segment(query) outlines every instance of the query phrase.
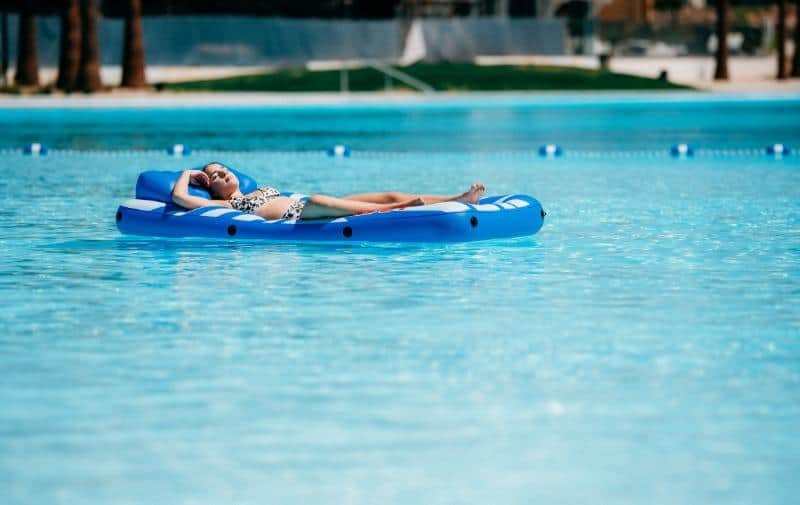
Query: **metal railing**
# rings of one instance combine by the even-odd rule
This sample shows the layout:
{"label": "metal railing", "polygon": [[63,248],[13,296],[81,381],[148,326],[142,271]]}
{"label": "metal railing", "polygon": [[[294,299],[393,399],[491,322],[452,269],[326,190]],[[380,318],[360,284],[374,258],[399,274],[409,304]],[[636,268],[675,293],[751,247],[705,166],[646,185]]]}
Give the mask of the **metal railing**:
{"label": "metal railing", "polygon": [[[428,84],[393,67],[380,63],[371,62],[366,64],[366,66],[382,73],[386,79],[385,90],[392,90],[392,85],[391,80],[394,79],[408,86],[417,91],[424,93],[431,93],[436,92],[434,88]],[[349,92],[349,70],[346,68],[340,68],[340,92],[345,93]]]}

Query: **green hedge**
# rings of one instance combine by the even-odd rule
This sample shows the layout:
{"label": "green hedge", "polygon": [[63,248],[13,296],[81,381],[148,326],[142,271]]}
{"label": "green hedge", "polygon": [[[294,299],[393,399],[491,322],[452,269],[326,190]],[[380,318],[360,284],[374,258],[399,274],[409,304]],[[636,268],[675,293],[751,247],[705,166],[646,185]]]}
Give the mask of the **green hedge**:
{"label": "green hedge", "polygon": [[[691,89],[667,81],[639,77],[609,72],[562,67],[530,66],[479,66],[472,64],[445,63],[441,64],[417,64],[402,68],[402,71],[430,85],[440,91],[582,90],[634,90]],[[334,92],[340,90],[340,74],[338,70],[326,71],[287,70],[275,72],[220,79],[164,84],[163,89],[179,91],[257,91],[280,92]],[[349,91],[381,91],[385,89],[386,82],[383,74],[370,68],[348,70]],[[393,89],[410,89],[393,78]]]}

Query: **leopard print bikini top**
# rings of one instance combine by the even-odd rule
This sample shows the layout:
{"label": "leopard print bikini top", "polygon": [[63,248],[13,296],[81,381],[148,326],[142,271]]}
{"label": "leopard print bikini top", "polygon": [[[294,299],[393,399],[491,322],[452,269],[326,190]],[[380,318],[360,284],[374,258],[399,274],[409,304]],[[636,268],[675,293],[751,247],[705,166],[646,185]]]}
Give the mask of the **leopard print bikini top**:
{"label": "leopard print bikini top", "polygon": [[250,214],[254,213],[257,209],[281,195],[277,189],[272,187],[262,187],[264,188],[259,188],[249,195],[238,197],[231,197],[230,202],[232,208]]}

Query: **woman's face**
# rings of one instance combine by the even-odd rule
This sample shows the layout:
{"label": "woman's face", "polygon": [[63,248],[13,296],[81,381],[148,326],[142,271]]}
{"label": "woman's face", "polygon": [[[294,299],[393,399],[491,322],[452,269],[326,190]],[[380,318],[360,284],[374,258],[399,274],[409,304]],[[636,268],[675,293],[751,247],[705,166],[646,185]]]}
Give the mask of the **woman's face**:
{"label": "woman's face", "polygon": [[211,164],[206,166],[203,170],[209,178],[209,188],[212,195],[225,199],[227,199],[238,190],[239,182],[235,175],[228,169],[222,165],[218,164]]}

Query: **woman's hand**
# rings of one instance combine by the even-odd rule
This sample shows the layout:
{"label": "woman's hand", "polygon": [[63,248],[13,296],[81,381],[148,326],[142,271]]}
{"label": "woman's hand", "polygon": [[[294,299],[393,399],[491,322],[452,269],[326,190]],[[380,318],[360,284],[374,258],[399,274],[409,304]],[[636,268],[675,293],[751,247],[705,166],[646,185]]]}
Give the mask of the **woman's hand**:
{"label": "woman's hand", "polygon": [[194,185],[199,186],[204,188],[208,188],[210,182],[208,177],[206,173],[202,171],[192,171],[190,177],[189,182]]}
{"label": "woman's hand", "polygon": [[202,187],[208,188],[210,184],[210,180],[204,172],[197,170],[184,170],[180,175],[174,185],[172,192],[172,201],[178,205],[187,209],[194,209],[213,205],[230,207],[230,202],[226,200],[209,199],[204,197],[194,196],[189,194],[189,183]]}

